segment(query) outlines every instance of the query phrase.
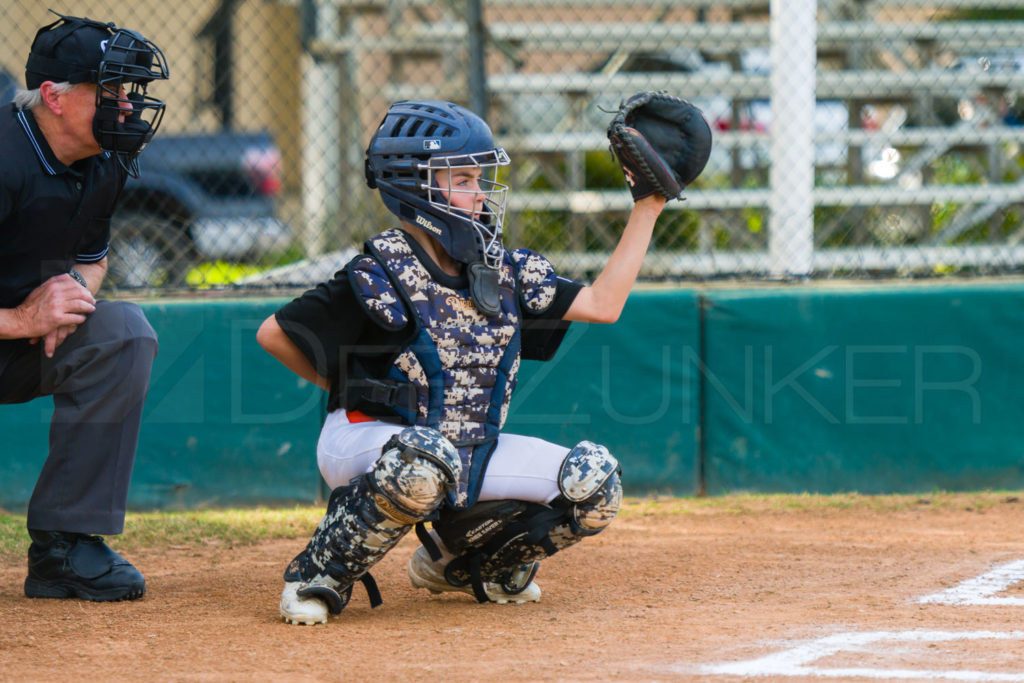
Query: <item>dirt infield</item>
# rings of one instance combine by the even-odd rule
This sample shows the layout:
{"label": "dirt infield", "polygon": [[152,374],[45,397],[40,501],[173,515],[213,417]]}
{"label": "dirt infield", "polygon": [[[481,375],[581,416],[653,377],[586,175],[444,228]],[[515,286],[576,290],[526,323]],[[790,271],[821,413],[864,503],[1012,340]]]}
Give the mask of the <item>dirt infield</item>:
{"label": "dirt infield", "polygon": [[[900,678],[899,670],[941,680],[943,672],[979,672],[1024,681],[1024,603],[1024,570],[997,594],[1004,604],[973,605],[923,604],[918,600],[1024,558],[1024,502],[1015,495],[992,494],[914,501],[901,505],[812,505],[787,508],[766,499],[678,510],[631,501],[619,520],[604,533],[545,562],[537,579],[545,593],[539,605],[479,605],[463,594],[435,596],[410,588],[404,567],[417,542],[410,536],[374,570],[386,603],[372,612],[360,585],[344,614],[325,625],[304,627],[282,624],[276,611],[284,563],[303,546],[303,540],[277,540],[254,546],[195,545],[142,549],[126,554],[147,574],[148,596],[134,603],[96,604],[77,601],[30,601],[22,596],[23,562],[10,560],[0,565],[0,680],[19,681],[92,677],[117,680],[311,680],[730,681],[751,673],[761,680]],[[742,664],[769,655],[788,652],[770,663]]]}

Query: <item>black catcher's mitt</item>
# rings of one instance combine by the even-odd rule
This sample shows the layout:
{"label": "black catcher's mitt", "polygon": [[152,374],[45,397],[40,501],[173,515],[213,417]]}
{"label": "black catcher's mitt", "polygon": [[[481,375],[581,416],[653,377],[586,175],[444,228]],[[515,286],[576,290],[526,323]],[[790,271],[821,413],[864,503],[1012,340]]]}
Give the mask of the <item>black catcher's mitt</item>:
{"label": "black catcher's mitt", "polygon": [[607,131],[611,150],[621,165],[635,201],[655,193],[670,199],[679,198],[684,188],[702,172],[708,160],[711,148],[711,131],[700,110],[685,100],[660,92],[642,92],[633,96],[621,104]]}

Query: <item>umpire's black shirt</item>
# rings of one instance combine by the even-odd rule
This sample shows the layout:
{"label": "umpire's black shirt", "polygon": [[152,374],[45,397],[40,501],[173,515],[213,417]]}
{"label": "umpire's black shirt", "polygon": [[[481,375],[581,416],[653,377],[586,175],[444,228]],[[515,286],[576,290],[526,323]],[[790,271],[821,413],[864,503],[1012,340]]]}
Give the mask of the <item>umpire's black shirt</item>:
{"label": "umpire's black shirt", "polygon": [[52,276],[68,272],[75,262],[99,262],[107,253],[110,218],[127,176],[113,155],[101,153],[66,166],[56,158],[29,110],[18,110],[10,103],[0,107],[0,308],[13,308],[20,304],[30,292]]}

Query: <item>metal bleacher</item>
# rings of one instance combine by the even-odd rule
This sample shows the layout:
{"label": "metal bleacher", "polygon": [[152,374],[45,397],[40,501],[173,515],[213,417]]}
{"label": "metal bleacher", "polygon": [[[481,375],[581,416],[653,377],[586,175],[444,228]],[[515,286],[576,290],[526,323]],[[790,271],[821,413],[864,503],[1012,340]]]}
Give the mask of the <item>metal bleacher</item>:
{"label": "metal bleacher", "polygon": [[[753,48],[770,49],[769,3],[755,0],[663,0],[633,4],[625,0],[495,0],[484,5],[498,17],[485,25],[490,57],[485,90],[500,140],[519,165],[510,207],[513,211],[570,211],[579,215],[627,211],[632,203],[626,191],[584,186],[586,154],[606,149],[604,130],[594,118],[601,108],[641,90],[663,90],[695,100],[726,101],[733,120],[715,130],[715,146],[725,163],[724,182],[702,185],[683,203],[670,203],[672,210],[734,211],[767,207],[768,191],[764,186],[770,137],[764,130],[739,130],[735,120],[749,103],[770,100],[772,82],[765,68],[743,69],[743,54]],[[950,18],[951,9],[1020,9],[1020,0],[821,0],[818,4],[816,93],[818,100],[839,102],[850,112],[847,126],[821,134],[815,143],[840,145],[847,151],[838,162],[821,162],[825,178],[814,191],[815,207],[928,207],[938,202],[959,204],[959,216],[939,234],[925,239],[921,245],[941,250],[974,224],[1007,206],[1024,204],[1024,178],[1019,167],[988,163],[1002,146],[1024,144],[1024,127],[1004,124],[997,106],[1024,91],[1024,68],[1004,69],[974,64],[975,57],[1023,49],[1024,21],[967,21]],[[410,0],[403,2],[334,0],[347,14],[387,14],[386,31],[350,33],[309,46],[320,56],[357,53],[363,58],[391,60],[395,74],[406,60],[436,60],[442,77],[364,85],[386,100],[438,97],[468,101],[468,81],[453,52],[463,51],[470,31],[456,6]],[[689,71],[636,73],[616,70],[630,53],[692,50],[714,67]],[[930,164],[952,150],[978,158],[987,169],[980,184],[931,185]],[[566,113],[549,126],[538,128],[507,115],[535,97],[558,101]],[[865,175],[864,150],[900,149],[902,171],[887,179]],[[913,121],[862,128],[859,115],[866,107],[915,113]],[[956,121],[939,119],[935,102],[970,103],[974,111]],[[555,168],[562,174],[545,189],[523,189],[540,171],[550,176]],[[608,21],[610,8],[639,5],[630,22]],[[885,267],[886,259],[863,249],[861,267]],[[572,20],[547,18],[557,8],[579,8]],[[691,253],[664,257],[692,270]],[[587,56],[572,63],[559,61],[567,54]],[[601,68],[581,69],[579,63],[602,64]],[[896,20],[886,18],[893,8],[901,12]],[[741,258],[728,267],[747,268]]]}

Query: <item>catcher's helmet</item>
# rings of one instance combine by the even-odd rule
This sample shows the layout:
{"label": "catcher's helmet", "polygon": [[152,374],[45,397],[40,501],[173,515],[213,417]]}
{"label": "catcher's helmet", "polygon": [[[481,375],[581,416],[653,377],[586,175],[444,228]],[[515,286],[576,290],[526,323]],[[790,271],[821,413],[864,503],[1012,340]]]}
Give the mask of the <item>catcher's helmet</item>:
{"label": "catcher's helmet", "polygon": [[38,88],[43,81],[98,84],[93,133],[101,149],[115,154],[122,165],[132,175],[138,177],[137,156],[153,136],[162,121],[165,103],[148,95],[146,89],[150,81],[168,79],[169,73],[165,58],[159,48],[135,31],[119,29],[112,23],[105,23],[55,13],[60,19],[38,30],[26,66],[26,86],[31,89]]}
{"label": "catcher's helmet", "polygon": [[[365,160],[366,179],[370,187],[379,189],[386,207],[401,219],[419,227],[436,239],[453,259],[466,264],[481,263],[496,270],[502,262],[504,251],[501,239],[508,187],[497,182],[497,168],[509,164],[507,153],[495,145],[490,128],[478,115],[452,102],[426,100],[399,101],[392,105],[369,143]],[[483,208],[477,216],[452,206],[450,196],[459,190],[448,190],[448,198],[439,191],[435,175],[437,171],[467,167],[480,168],[483,173],[478,194],[485,196]]]}

